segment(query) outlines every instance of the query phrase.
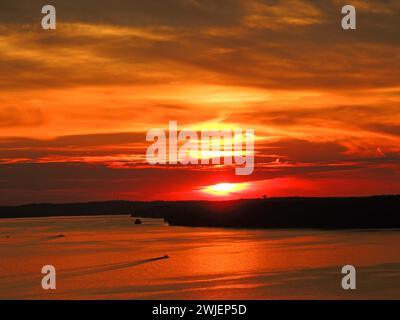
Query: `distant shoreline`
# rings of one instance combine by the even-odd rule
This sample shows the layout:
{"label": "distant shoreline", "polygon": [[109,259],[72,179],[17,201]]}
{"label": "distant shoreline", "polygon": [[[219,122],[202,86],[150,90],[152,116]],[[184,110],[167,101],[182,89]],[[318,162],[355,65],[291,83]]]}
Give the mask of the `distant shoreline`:
{"label": "distant shoreline", "polygon": [[305,197],[297,197],[254,199],[223,201],[154,201],[150,202],[136,201],[114,201],[56,204],[47,203],[16,206],[0,206],[0,218],[58,217],[67,216],[128,215],[145,218],[162,218],[172,226],[250,228],[281,229],[393,229],[400,228],[400,195],[386,195],[382,196],[358,197],[321,197],[317,198]]}

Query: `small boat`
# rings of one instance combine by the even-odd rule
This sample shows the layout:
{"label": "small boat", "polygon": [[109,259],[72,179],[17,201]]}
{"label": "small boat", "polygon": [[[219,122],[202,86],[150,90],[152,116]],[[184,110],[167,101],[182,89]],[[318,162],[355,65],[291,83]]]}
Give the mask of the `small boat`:
{"label": "small boat", "polygon": [[135,225],[142,224],[142,221],[140,219],[136,219],[134,223]]}

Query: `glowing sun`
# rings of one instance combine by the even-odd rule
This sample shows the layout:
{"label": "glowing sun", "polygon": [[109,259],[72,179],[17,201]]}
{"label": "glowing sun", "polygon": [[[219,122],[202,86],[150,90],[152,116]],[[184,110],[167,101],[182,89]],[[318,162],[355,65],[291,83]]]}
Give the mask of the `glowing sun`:
{"label": "glowing sun", "polygon": [[212,195],[225,196],[229,195],[236,192],[243,190],[247,188],[247,183],[222,183],[218,184],[207,186],[201,189],[201,191]]}

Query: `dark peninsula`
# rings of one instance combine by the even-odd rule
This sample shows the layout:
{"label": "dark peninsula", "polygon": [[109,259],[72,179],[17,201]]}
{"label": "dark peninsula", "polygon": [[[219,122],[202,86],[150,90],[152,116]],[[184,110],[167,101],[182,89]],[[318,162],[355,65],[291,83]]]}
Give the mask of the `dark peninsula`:
{"label": "dark peninsula", "polygon": [[162,218],[171,225],[178,226],[207,227],[252,228],[304,228],[333,229],[400,228],[400,195],[395,195],[387,196],[327,198],[311,198],[297,197],[254,199],[223,201],[156,201],[150,202],[128,201],[114,201],[59,204],[31,204],[19,206],[0,206],[0,218],[44,217],[53,216],[115,215],[127,214],[137,218]]}

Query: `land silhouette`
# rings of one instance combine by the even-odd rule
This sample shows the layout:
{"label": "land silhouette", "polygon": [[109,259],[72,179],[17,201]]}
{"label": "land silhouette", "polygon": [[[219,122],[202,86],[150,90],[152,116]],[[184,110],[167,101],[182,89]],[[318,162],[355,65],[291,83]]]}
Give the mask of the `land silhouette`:
{"label": "land silhouette", "polygon": [[131,201],[114,201],[79,203],[55,204],[47,203],[16,206],[0,206],[0,218],[46,217],[55,216],[113,215],[126,214],[136,218],[162,218],[171,225],[178,226],[205,227],[256,228],[283,228],[352,229],[389,228],[400,228],[400,195],[389,195],[387,196],[354,197],[320,198],[291,197],[279,198],[246,199],[227,201],[155,201],[151,202]]}

